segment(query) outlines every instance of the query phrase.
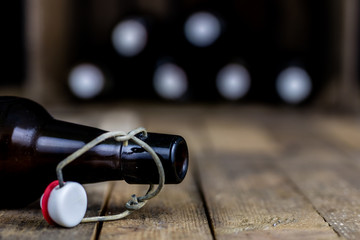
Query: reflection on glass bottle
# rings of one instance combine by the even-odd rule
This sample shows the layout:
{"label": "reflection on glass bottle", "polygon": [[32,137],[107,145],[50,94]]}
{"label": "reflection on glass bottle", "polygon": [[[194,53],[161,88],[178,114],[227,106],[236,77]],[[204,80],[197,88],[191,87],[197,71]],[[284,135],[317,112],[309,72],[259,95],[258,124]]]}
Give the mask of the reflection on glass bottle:
{"label": "reflection on glass bottle", "polygon": [[73,95],[78,98],[86,100],[95,98],[101,94],[104,90],[106,82],[106,77],[102,70],[97,66],[91,63],[83,63],[74,67],[70,72],[68,78],[68,84],[69,88]]}
{"label": "reflection on glass bottle", "polygon": [[178,65],[170,61],[166,61],[158,65],[154,72],[153,79],[153,85],[156,92],[159,96],[165,99],[170,100],[179,100],[184,97],[188,90],[188,78],[186,72]]}
{"label": "reflection on glass bottle", "polygon": [[240,63],[229,63],[220,70],[217,75],[216,79],[216,83],[217,89],[221,96],[226,99],[233,101],[238,100],[244,97],[248,92],[250,88],[251,83],[251,79],[249,71]]}
{"label": "reflection on glass bottle", "polygon": [[207,47],[211,45],[218,39],[220,35],[222,30],[221,24],[219,18],[209,12],[204,11],[200,12],[197,12],[188,17],[184,25],[184,32],[187,40],[193,45],[199,47]]}
{"label": "reflection on glass bottle", "polygon": [[312,91],[312,80],[310,76],[305,69],[297,66],[291,66],[282,70],[277,77],[276,82],[276,89],[278,94],[283,101],[289,104],[295,104],[293,105],[299,104],[305,101],[310,95]]}
{"label": "reflection on glass bottle", "polygon": [[148,38],[148,32],[144,22],[138,19],[132,18],[130,19],[124,20],[118,23],[115,27],[112,32],[112,43],[116,51],[121,55],[127,57],[133,57],[139,54],[146,46]]}

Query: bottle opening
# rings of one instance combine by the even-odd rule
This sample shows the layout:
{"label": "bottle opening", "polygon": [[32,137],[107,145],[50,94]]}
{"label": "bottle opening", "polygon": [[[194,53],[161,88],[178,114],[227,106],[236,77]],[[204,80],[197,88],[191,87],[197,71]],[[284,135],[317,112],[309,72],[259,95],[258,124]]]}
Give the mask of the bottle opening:
{"label": "bottle opening", "polygon": [[[151,133],[148,133],[146,138],[144,138],[145,142],[151,147],[159,157],[163,167],[165,175],[165,184],[176,184],[181,183],[187,174],[189,158],[187,144],[183,137],[175,135]],[[121,149],[122,171],[124,180],[130,184],[159,184],[159,178],[158,169],[151,155],[140,146],[135,143],[129,142],[127,146],[123,145]]]}
{"label": "bottle opening", "polygon": [[175,172],[177,179],[176,178],[176,183],[180,183],[185,178],[188,168],[189,156],[188,152],[188,148],[186,142],[183,138],[179,138],[174,144],[172,148],[171,154],[173,157]]}

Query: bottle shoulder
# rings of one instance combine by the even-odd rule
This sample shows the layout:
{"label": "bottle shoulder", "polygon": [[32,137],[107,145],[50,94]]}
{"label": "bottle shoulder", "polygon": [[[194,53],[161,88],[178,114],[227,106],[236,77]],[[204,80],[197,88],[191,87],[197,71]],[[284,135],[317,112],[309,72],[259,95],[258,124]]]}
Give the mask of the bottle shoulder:
{"label": "bottle shoulder", "polygon": [[24,129],[33,128],[37,126],[42,125],[43,123],[53,119],[49,113],[40,105],[30,100],[22,98],[16,97],[0,97],[0,123],[2,128],[6,126],[9,127],[19,127]]}

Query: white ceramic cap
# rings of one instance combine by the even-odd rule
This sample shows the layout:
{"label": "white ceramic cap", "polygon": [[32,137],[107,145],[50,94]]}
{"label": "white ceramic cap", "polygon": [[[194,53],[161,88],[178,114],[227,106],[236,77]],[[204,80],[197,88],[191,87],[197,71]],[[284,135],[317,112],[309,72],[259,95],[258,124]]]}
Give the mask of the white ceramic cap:
{"label": "white ceramic cap", "polygon": [[250,87],[251,80],[250,75],[246,68],[239,64],[228,64],[220,70],[217,76],[216,81],[216,85],[219,92],[225,99],[232,100],[237,100],[243,97],[248,91]]}
{"label": "white ceramic cap", "polygon": [[52,190],[49,197],[48,204],[48,212],[52,220],[61,226],[66,227],[73,227],[79,224],[83,218],[85,214],[87,207],[87,198],[86,193],[83,187],[79,183],[73,182],[66,182],[64,186],[61,188],[58,186]]}
{"label": "white ceramic cap", "polygon": [[127,57],[131,57],[135,56],[141,52],[145,48],[147,41],[147,31],[145,26],[140,22],[131,18],[130,20],[126,20],[119,23],[114,29],[112,33],[112,42],[114,47],[119,54]]}
{"label": "white ceramic cap", "polygon": [[159,66],[155,71],[153,81],[154,88],[158,95],[165,99],[174,100],[181,98],[186,92],[188,88],[188,82],[186,74],[184,70],[178,66],[174,64],[170,63],[166,63]]}
{"label": "white ceramic cap", "polygon": [[218,18],[212,14],[208,12],[197,12],[192,15],[186,20],[184,28],[185,35],[188,41],[195,46],[200,47],[206,47],[211,45],[217,40],[221,33],[221,26],[220,22]]}
{"label": "white ceramic cap", "polygon": [[105,77],[102,71],[96,66],[88,63],[84,63],[76,66],[72,69],[69,75],[68,81],[69,87],[72,93],[77,97],[83,99],[90,99],[95,97],[99,95],[103,91],[105,84]]}
{"label": "white ceramic cap", "polygon": [[276,82],[276,88],[279,95],[284,102],[291,104],[298,104],[305,100],[310,94],[312,89],[312,84],[311,79],[307,72],[303,69],[299,67],[292,66],[285,69],[278,75]]}

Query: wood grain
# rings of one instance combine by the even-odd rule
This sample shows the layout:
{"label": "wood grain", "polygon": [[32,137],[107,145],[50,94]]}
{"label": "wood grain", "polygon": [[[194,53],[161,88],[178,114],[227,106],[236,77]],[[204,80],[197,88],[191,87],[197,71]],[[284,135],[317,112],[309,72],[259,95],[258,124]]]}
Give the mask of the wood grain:
{"label": "wood grain", "polygon": [[240,119],[226,117],[221,118],[218,117],[214,118],[206,118],[204,122],[205,122],[205,126],[208,136],[208,145],[211,145],[214,151],[228,152],[247,153],[252,153],[261,152],[271,154],[275,151],[277,151],[278,146],[267,135],[266,131],[251,121],[248,121]]}
{"label": "wood grain", "polygon": [[229,155],[225,153],[219,153],[208,156],[199,163],[204,166],[204,171],[199,171],[203,190],[213,224],[215,235],[217,239],[253,239],[264,238],[293,239],[299,238],[299,233],[302,232],[306,235],[306,239],[337,239],[338,237],[307,200],[293,185],[285,175],[273,164],[273,160],[263,155]]}
{"label": "wood grain", "polygon": [[342,236],[348,239],[359,239],[360,235],[360,197],[359,174],[359,169],[355,168],[343,161],[344,157],[335,151],[317,149],[307,153],[305,152],[289,155],[281,161],[282,167],[298,186],[301,191],[309,200],[329,224]]}
{"label": "wood grain", "polygon": [[[219,115],[211,114],[211,121],[207,120],[206,131],[209,142],[206,156],[202,157],[199,162],[199,176],[214,229],[216,239],[267,239],[271,238],[282,239],[339,239],[338,235],[334,232],[317,212],[310,203],[281,169],[276,165],[274,157],[284,149],[265,129],[277,123],[275,119],[269,119],[270,115],[257,112],[245,114],[246,118],[241,115],[236,116],[232,113],[224,113]],[[217,147],[219,141],[223,141],[221,147]],[[213,142],[214,137],[219,140]]]}
{"label": "wood grain", "polygon": [[199,178],[200,190],[204,195],[205,205],[210,217],[209,221],[216,239],[267,239],[271,238],[288,239],[339,239],[338,235],[333,231],[303,195],[298,190],[289,179],[273,161],[272,156],[276,156],[282,149],[266,130],[267,125],[263,113],[253,112],[244,114],[218,109],[213,110],[208,109],[200,114],[190,116],[181,111],[170,117],[165,118],[169,121],[152,119],[161,128],[170,129],[175,127],[187,134],[188,141],[196,145],[190,145],[196,157],[197,170],[195,175]]}
{"label": "wood grain", "polygon": [[[164,189],[160,195],[149,201],[145,207],[126,218],[120,221],[104,223],[101,234],[101,239],[117,239],[121,237],[123,239],[205,239],[212,239],[211,231],[209,227],[203,201],[193,172],[194,163],[191,158],[188,173],[184,181],[178,185],[166,185]],[[148,131],[185,135],[186,141],[191,133],[188,123],[190,119],[184,115],[180,114],[168,114],[173,112],[163,109],[151,109],[151,111],[142,111],[142,118]],[[117,183],[110,199],[108,212],[119,212],[123,210],[123,206],[134,191],[143,194],[145,190],[143,186],[131,186],[124,183]],[[193,151],[190,148],[190,157]]]}
{"label": "wood grain", "polygon": [[[101,239],[167,239],[212,239],[204,210],[204,206],[193,178],[190,173],[181,185],[167,185],[161,194],[148,202],[145,207],[138,211],[133,213],[125,219],[117,221],[104,223],[101,233]],[[110,214],[118,213],[124,210],[124,205],[130,198],[133,193],[140,195],[145,193],[146,189],[141,186],[130,186],[125,183],[118,182],[112,194],[107,213]]]}
{"label": "wood grain", "polygon": [[[339,148],[339,145],[333,143],[339,141],[331,139],[340,135],[341,129],[348,129],[349,126],[338,125],[335,130],[333,124],[331,132],[327,124],[322,125],[314,124],[312,118],[304,118],[288,122],[283,122],[274,128],[268,129],[275,138],[282,144],[284,150],[278,157],[277,165],[283,169],[319,213],[338,234],[348,239],[359,239],[360,235],[360,210],[359,206],[360,184],[359,166],[346,154]],[[281,130],[286,124],[288,129],[292,129],[291,133]],[[324,131],[321,126],[324,126],[330,134],[323,135]],[[307,127],[299,127],[300,121],[302,125]],[[327,123],[326,118],[323,123]],[[356,127],[352,129],[356,132]]]}
{"label": "wood grain", "polygon": [[[72,230],[49,226],[43,219],[37,202],[23,209],[0,211],[0,239],[119,239],[312,239],[360,239],[360,162],[358,157],[360,146],[359,124],[355,117],[331,116],[300,111],[251,108],[240,108],[236,106],[221,106],[212,108],[205,106],[128,106],[111,105],[107,107],[87,108],[71,111],[64,109],[58,109],[53,112],[56,117],[61,119],[111,130],[128,130],[144,125],[148,131],[183,135],[188,142],[190,154],[190,165],[189,172],[183,183],[176,185],[166,185],[162,193],[157,197],[148,202],[144,208],[122,220],[100,224],[82,224]],[[140,195],[145,193],[147,186],[129,185],[124,182],[113,182],[86,185],[89,202],[87,216],[116,214],[124,209],[124,205],[133,193]]]}
{"label": "wood grain", "polygon": [[[0,239],[93,239],[96,235],[97,227],[97,223],[81,224],[74,228],[68,229],[55,226],[50,226],[43,218],[38,200],[36,202],[25,208],[12,210],[0,210]],[[97,215],[101,210],[102,202],[104,197],[104,193],[107,183],[100,183],[98,184],[93,184],[85,186],[88,197],[88,208],[87,215]]]}
{"label": "wood grain", "polygon": [[343,150],[351,152],[360,153],[360,120],[356,118],[347,116],[335,116],[331,115],[329,116],[319,116],[313,119],[312,121],[318,131],[327,141],[339,146],[337,147]]}

